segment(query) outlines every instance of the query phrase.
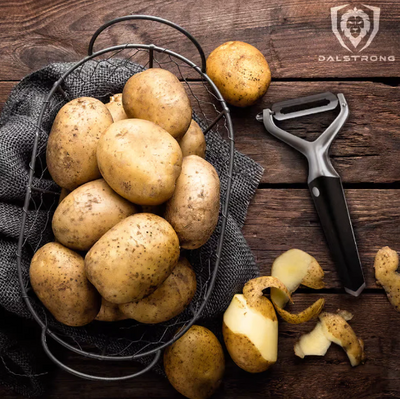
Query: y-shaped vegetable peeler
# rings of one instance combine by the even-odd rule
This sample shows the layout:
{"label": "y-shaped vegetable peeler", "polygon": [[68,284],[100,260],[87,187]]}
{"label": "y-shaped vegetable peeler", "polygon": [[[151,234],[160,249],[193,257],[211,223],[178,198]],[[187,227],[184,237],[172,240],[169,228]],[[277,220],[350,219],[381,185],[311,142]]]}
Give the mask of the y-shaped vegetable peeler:
{"label": "y-shaped vegetable peeler", "polygon": [[[276,103],[269,109],[265,109],[257,116],[257,120],[264,123],[266,130],[274,136],[292,147],[301,153],[307,158],[309,166],[308,184],[327,242],[336,264],[337,270],[347,293],[358,297],[365,287],[364,277],[349,213],[340,176],[333,167],[329,158],[329,147],[349,116],[349,109],[344,95],[340,93],[336,95],[330,92],[324,93]],[[333,110],[339,106],[340,111],[337,117],[327,129],[314,141],[310,142],[293,135],[277,126],[275,122]]]}

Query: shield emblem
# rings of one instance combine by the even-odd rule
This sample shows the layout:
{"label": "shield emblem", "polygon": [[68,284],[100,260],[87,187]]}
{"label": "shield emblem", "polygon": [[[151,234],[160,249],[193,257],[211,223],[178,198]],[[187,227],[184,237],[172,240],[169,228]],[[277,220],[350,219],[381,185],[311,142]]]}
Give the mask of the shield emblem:
{"label": "shield emblem", "polygon": [[348,4],[342,6],[332,7],[331,12],[332,30],[341,45],[350,52],[361,52],[368,47],[372,42],[379,30],[380,7],[378,7],[363,5],[354,8]]}

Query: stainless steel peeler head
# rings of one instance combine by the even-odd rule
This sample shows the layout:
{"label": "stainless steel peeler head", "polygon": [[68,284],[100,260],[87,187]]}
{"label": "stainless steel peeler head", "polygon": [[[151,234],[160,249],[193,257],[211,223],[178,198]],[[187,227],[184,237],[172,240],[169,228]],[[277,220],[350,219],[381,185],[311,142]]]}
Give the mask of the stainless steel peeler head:
{"label": "stainless steel peeler head", "polygon": [[[348,106],[344,95],[340,93],[336,95],[330,92],[326,92],[320,94],[279,102],[272,105],[271,109],[265,109],[257,115],[256,119],[264,124],[266,130],[277,138],[296,149],[308,158],[309,166],[309,182],[319,176],[325,176],[338,177],[337,173],[330,162],[328,153],[330,145],[348,118],[349,112]],[[328,111],[338,108],[339,105],[339,114],[327,129],[314,141],[310,142],[300,138],[282,129],[275,124],[275,121],[280,121]]]}

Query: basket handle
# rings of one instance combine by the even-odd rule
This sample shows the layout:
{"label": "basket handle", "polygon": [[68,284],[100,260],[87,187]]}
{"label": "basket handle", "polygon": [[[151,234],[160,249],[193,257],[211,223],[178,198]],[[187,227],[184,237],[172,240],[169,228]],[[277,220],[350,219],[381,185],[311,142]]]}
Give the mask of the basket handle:
{"label": "basket handle", "polygon": [[168,20],[158,17],[147,15],[129,15],[121,17],[111,20],[104,24],[95,32],[90,41],[88,49],[88,54],[89,56],[93,54],[93,50],[94,44],[98,36],[107,28],[112,25],[122,22],[130,20],[148,20],[161,23],[170,26],[174,28],[189,38],[196,47],[200,55],[202,65],[201,69],[204,74],[206,71],[206,60],[204,52],[202,48],[198,42],[190,33],[180,26]]}
{"label": "basket handle", "polygon": [[143,369],[133,374],[117,377],[106,377],[96,376],[80,372],[66,365],[56,358],[49,348],[47,342],[46,329],[42,329],[41,340],[43,348],[48,357],[63,370],[71,374],[84,379],[95,381],[119,381],[131,379],[141,375],[152,369],[159,360],[161,355],[161,350],[157,351],[153,359],[150,364]]}

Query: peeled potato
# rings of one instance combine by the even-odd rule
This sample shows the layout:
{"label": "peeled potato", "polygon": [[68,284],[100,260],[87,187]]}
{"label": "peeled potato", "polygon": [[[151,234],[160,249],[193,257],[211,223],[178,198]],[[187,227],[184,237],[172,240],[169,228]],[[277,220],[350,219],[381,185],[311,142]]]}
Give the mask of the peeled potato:
{"label": "peeled potato", "polygon": [[225,344],[230,355],[236,364],[247,372],[258,373],[266,370],[276,362],[278,350],[278,321],[273,307],[271,303],[267,298],[263,296],[263,290],[270,287],[275,287],[282,290],[290,297],[290,295],[286,288],[278,279],[271,277],[261,277],[249,281],[244,287],[243,294],[236,294],[224,315],[223,320],[223,333]]}
{"label": "peeled potato", "polygon": [[348,312],[339,312],[336,314],[324,312],[320,314],[319,321],[314,329],[309,333],[302,336],[295,346],[295,354],[302,358],[309,355],[324,356],[329,348],[332,342],[342,347],[346,352],[352,366],[357,366],[365,360],[364,347],[363,341],[357,337],[350,325],[346,322],[352,317]]}
{"label": "peeled potato", "polygon": [[183,395],[190,399],[207,399],[213,394],[220,384],[225,370],[225,361],[223,351],[220,343],[213,333],[205,327],[193,325],[186,333],[173,344],[165,349],[164,356],[164,368],[168,379],[174,388]]}
{"label": "peeled potato", "polygon": [[119,308],[125,316],[143,323],[152,324],[164,322],[171,319],[181,313],[190,303],[196,291],[196,276],[190,264],[186,258],[181,257],[172,272],[162,284],[150,295],[136,302],[130,302],[125,304],[119,305]]}
{"label": "peeled potato", "polygon": [[251,45],[240,41],[229,41],[216,48],[210,55],[207,60],[207,74],[213,81],[218,88],[225,100],[230,104],[239,107],[246,107],[253,104],[266,93],[271,81],[271,74],[268,63],[263,55],[258,49]]}
{"label": "peeled potato", "polygon": [[[311,288],[320,289],[324,287],[323,277],[324,273],[317,260],[307,253],[298,249],[291,249],[279,256],[273,263],[271,271],[271,275],[279,279],[287,288],[291,294],[302,284]],[[298,324],[303,323],[313,318],[317,317],[324,307],[325,300],[321,298],[308,308],[298,314],[292,314],[283,309],[289,299],[282,291],[271,288],[271,298],[276,310],[284,320],[292,324]]]}
{"label": "peeled potato", "polygon": [[110,101],[109,102],[105,104],[109,111],[112,117],[114,122],[128,118],[123,107],[122,100],[122,93],[118,93],[113,96],[110,97]]}
{"label": "peeled potato", "polygon": [[205,138],[203,133],[200,127],[197,122],[192,119],[191,123],[188,129],[183,137],[179,142],[182,152],[183,157],[191,155],[196,155],[202,158],[205,158],[206,144]]}
{"label": "peeled potato", "polygon": [[397,271],[399,264],[399,258],[397,252],[388,247],[384,247],[377,252],[374,265],[375,271],[375,275],[378,284],[382,285],[390,302],[398,312],[400,309],[400,275]]}

